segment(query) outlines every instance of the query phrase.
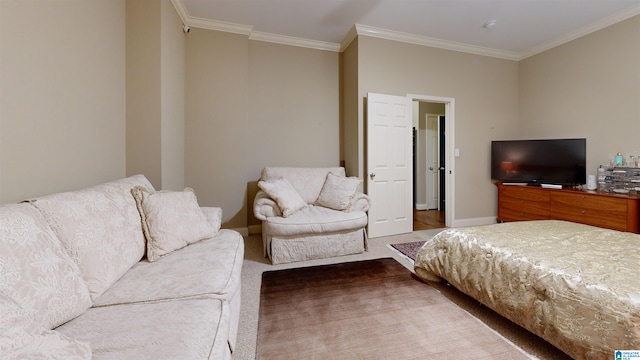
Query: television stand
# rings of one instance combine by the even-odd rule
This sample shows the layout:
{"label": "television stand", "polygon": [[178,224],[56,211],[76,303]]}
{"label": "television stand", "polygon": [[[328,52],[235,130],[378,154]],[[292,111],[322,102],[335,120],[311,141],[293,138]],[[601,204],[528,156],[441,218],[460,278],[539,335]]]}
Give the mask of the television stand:
{"label": "television stand", "polygon": [[551,189],[533,186],[508,186],[498,183],[498,222],[553,219],[570,221],[605,228],[636,233],[640,233],[640,197],[631,195],[623,195],[571,189]]}

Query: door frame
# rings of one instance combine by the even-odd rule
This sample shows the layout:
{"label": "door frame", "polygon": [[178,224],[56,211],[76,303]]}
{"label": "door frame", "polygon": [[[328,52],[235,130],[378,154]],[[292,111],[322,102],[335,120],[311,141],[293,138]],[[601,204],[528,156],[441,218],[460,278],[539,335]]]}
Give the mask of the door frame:
{"label": "door frame", "polygon": [[445,226],[452,227],[455,222],[454,216],[455,212],[455,164],[454,160],[455,148],[455,126],[455,98],[415,94],[406,94],[411,100],[436,103],[441,103],[445,105],[445,185],[445,199],[446,203],[445,210]]}
{"label": "door frame", "polygon": [[[427,160],[430,160],[435,157],[435,167],[439,168],[440,146],[440,117],[445,115],[427,113],[425,118],[426,128],[426,142],[425,155]],[[426,200],[425,204],[427,209],[437,209],[438,211],[442,210],[440,204],[440,190],[442,186],[440,179],[433,170],[430,170],[434,164],[429,161],[429,163],[425,165],[425,174],[428,170],[430,175],[427,175],[425,187]],[[428,145],[431,143],[429,133],[431,131],[435,131],[435,144]],[[435,122],[435,127],[430,127],[430,119]],[[433,149],[433,145],[437,145],[435,151],[430,151]],[[431,201],[435,199],[435,206]]]}

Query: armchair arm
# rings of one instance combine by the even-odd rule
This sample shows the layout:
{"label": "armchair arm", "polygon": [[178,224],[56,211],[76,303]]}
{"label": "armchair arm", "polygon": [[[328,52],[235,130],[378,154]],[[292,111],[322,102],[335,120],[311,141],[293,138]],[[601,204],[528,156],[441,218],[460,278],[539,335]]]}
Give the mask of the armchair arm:
{"label": "armchair arm", "polygon": [[216,233],[220,230],[222,221],[222,214],[223,212],[221,208],[217,207],[200,207],[208,221],[212,224],[214,228]]}
{"label": "armchair arm", "polygon": [[358,192],[354,197],[352,204],[348,211],[362,211],[366,212],[369,210],[370,206],[370,199],[368,195],[364,193],[360,192]]}
{"label": "armchair arm", "polygon": [[258,190],[255,197],[253,206],[254,212],[255,217],[259,220],[265,220],[269,217],[282,216],[282,212],[276,202],[272,199],[262,190]]}

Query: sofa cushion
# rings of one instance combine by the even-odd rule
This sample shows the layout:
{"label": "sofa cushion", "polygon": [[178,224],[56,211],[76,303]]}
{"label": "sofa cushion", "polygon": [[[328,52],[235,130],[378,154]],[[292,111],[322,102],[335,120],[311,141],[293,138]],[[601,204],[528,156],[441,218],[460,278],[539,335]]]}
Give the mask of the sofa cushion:
{"label": "sofa cushion", "polygon": [[230,357],[230,350],[227,343],[229,318],[224,315],[222,300],[203,296],[199,298],[183,299],[145,303],[125,304],[91,308],[74,321],[61,326],[56,330],[69,337],[90,343],[95,358],[114,359],[152,359],[156,360],[167,359],[226,359]]}
{"label": "sofa cushion", "polygon": [[345,176],[345,169],[341,167],[311,168],[287,167],[266,167],[262,170],[261,177],[261,181],[269,181],[283,177],[287,179],[300,195],[307,204],[314,204],[320,193],[328,173],[332,173],[339,176]]}
{"label": "sofa cushion", "polygon": [[299,210],[307,206],[307,202],[303,199],[297,191],[286,178],[282,177],[281,178],[264,181],[259,181],[258,184],[259,188],[266,192],[278,205],[282,212],[282,217],[287,217]]}
{"label": "sofa cushion", "polygon": [[204,240],[190,245],[172,253],[152,263],[142,260],[133,267],[120,279],[102,295],[95,300],[94,306],[102,306],[128,302],[141,302],[186,297],[203,294],[210,294],[227,299],[231,297],[240,286],[242,265],[244,254],[244,240],[240,234],[235,231],[223,229],[213,238]]}
{"label": "sofa cushion", "polygon": [[333,173],[329,173],[327,176],[319,196],[314,205],[322,206],[341,211],[348,210],[351,206],[354,198],[362,180],[356,177],[347,177],[334,175]]}
{"label": "sofa cushion", "polygon": [[4,205],[0,206],[0,293],[11,299],[33,313],[41,324],[49,330],[79,315],[92,305],[89,292],[78,267],[63,249],[62,245],[39,212],[28,203]]}
{"label": "sofa cushion", "polygon": [[147,257],[149,261],[155,261],[168,253],[204,239],[213,237],[216,231],[199,206],[193,189],[187,188],[183,191],[149,191],[143,187],[136,187],[131,190],[136,201],[142,222],[142,226],[147,242]]}
{"label": "sofa cushion", "polygon": [[55,194],[35,199],[30,201],[43,215],[62,243],[66,251],[79,266],[93,300],[103,292],[132,266],[142,258],[145,248],[145,243],[139,214],[131,190],[134,186],[143,186],[153,191],[153,187],[143,175],[138,175],[77,191]]}
{"label": "sofa cushion", "polygon": [[367,216],[365,212],[361,211],[343,212],[319,206],[312,205],[300,210],[287,218],[279,217],[268,218],[262,225],[268,228],[266,230],[269,235],[277,235],[284,236],[306,234],[318,234],[360,229],[364,228],[367,223]]}
{"label": "sofa cushion", "polygon": [[26,310],[18,305],[12,300],[0,295],[0,335],[0,358],[6,360],[38,359],[81,360],[93,358],[89,344],[69,338],[56,331],[45,329],[36,321],[33,313]]}

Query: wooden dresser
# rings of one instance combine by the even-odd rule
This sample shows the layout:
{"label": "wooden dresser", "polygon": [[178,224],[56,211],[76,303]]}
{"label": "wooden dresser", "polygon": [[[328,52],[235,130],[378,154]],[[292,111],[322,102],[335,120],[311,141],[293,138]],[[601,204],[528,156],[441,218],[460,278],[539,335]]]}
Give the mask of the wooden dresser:
{"label": "wooden dresser", "polygon": [[551,219],[564,220],[617,230],[640,233],[640,197],[623,195],[599,193],[594,191],[571,190],[565,189],[550,189],[538,187],[498,184],[498,222]]}

